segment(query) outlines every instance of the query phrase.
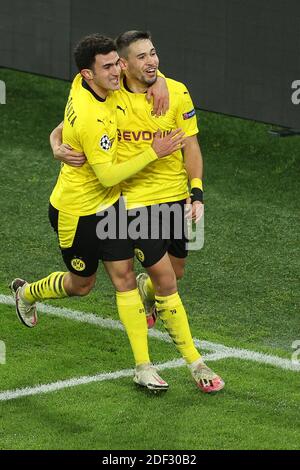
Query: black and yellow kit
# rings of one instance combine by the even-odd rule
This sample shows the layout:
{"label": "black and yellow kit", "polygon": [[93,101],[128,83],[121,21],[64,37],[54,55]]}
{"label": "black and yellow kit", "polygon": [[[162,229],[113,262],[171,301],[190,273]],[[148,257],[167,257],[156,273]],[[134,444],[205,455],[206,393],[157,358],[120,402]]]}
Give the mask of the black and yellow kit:
{"label": "black and yellow kit", "polygon": [[[181,128],[187,136],[192,136],[198,133],[196,113],[189,93],[185,85],[172,79],[166,78],[170,99],[170,107],[165,116],[157,117],[152,116],[152,104],[147,101],[144,93],[131,93],[124,78],[120,91],[115,92],[117,107],[118,144],[118,162],[126,161],[134,155],[151,145],[155,133],[159,130],[164,135],[177,128]],[[155,161],[135,175],[121,183],[122,194],[126,199],[127,209],[133,209],[145,206],[151,206],[165,203],[178,202],[182,207],[182,201],[186,199],[189,195],[187,174],[185,169],[182,151],[178,150],[169,156]],[[166,251],[178,257],[183,257],[187,255],[186,246],[187,240],[184,235],[181,241],[173,238],[158,240],[135,240],[135,246],[137,255],[144,266],[151,266],[161,258]],[[182,211],[182,219],[176,223],[185,226],[184,211]],[[170,227],[170,231],[174,233],[174,227]]]}
{"label": "black and yellow kit", "polygon": [[92,165],[99,163],[116,162],[117,137],[116,106],[114,93],[110,93],[105,100],[96,95],[79,74],[74,79],[65,111],[63,134],[63,143],[68,144],[76,150],[84,152],[88,160],[81,168],[76,168],[63,164],[55,187],[51,195],[49,213],[51,224],[57,233],[60,246],[65,263],[70,272],[83,276],[89,276],[97,270],[99,258],[107,260],[125,259],[131,257],[131,252],[127,255],[125,240],[120,244],[108,239],[99,241],[96,232],[97,225],[104,213],[105,209],[112,206],[118,201],[120,194],[119,185],[111,187],[105,187],[101,184],[94,171]]}

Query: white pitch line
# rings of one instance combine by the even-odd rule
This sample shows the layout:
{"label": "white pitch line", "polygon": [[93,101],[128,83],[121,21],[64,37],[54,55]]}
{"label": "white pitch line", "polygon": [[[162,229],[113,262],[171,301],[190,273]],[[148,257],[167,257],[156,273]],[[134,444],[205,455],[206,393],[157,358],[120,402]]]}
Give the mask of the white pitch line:
{"label": "white pitch line", "polygon": [[[95,382],[100,382],[119,379],[121,378],[133,376],[134,373],[134,369],[126,369],[118,371],[98,374],[93,376],[84,376],[77,378],[73,378],[66,380],[59,381],[47,384],[41,384],[31,387],[26,387],[21,389],[9,390],[0,392],[0,401],[7,401],[20,398],[48,393],[58,391],[66,388],[70,388]],[[183,359],[175,360],[159,364],[157,364],[157,368],[161,370],[181,367],[185,365],[185,363]],[[203,357],[207,360],[212,361],[220,359],[224,357],[224,353],[213,353]]]}
{"label": "white pitch line", "polygon": [[[220,344],[201,340],[194,338],[195,345],[202,350],[205,350],[219,352],[226,355],[226,359],[230,357],[270,365],[279,368],[296,372],[300,372],[300,362],[290,361],[292,360],[244,349],[233,348]],[[101,317],[92,313],[84,313],[79,311],[51,306],[46,304],[38,304],[38,311],[58,317],[69,319],[75,321],[96,325],[102,328],[105,328],[117,330],[124,330],[123,326],[120,321],[104,318]],[[154,329],[148,331],[149,336],[165,342],[171,343],[172,341],[168,334]],[[11,296],[0,295],[0,304],[14,305],[14,301]]]}

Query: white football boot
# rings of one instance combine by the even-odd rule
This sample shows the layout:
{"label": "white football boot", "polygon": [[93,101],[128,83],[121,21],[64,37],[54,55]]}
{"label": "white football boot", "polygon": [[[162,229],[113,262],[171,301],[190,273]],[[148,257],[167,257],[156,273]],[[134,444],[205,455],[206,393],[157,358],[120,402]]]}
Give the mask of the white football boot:
{"label": "white football boot", "polygon": [[223,389],[225,385],[225,383],[220,376],[219,376],[204,363],[202,359],[199,359],[195,364],[190,366],[192,376],[196,383],[197,387],[205,393],[210,393],[217,392]]}
{"label": "white football boot", "polygon": [[25,301],[22,297],[22,289],[28,284],[24,279],[16,278],[11,282],[10,287],[13,296],[15,300],[16,306],[16,312],[18,317],[22,324],[30,328],[36,326],[37,322],[37,312],[35,303],[31,304]]}
{"label": "white football boot", "polygon": [[167,382],[166,382],[158,375],[157,370],[152,364],[143,364],[136,367],[134,376],[133,381],[137,384],[144,387],[148,388],[150,390],[160,391],[167,390],[169,386]]}

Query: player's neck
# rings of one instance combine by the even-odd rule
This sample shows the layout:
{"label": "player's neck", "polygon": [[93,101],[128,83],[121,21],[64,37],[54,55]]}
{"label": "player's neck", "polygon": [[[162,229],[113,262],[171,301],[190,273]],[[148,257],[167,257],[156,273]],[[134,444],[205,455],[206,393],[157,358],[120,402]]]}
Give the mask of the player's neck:
{"label": "player's neck", "polygon": [[103,88],[98,85],[96,85],[92,80],[88,82],[89,87],[91,88],[98,97],[104,100],[107,98],[109,91]]}
{"label": "player's neck", "polygon": [[125,88],[127,88],[130,92],[135,93],[146,93],[148,89],[148,85],[142,83],[136,79],[125,76],[124,78],[124,82]]}

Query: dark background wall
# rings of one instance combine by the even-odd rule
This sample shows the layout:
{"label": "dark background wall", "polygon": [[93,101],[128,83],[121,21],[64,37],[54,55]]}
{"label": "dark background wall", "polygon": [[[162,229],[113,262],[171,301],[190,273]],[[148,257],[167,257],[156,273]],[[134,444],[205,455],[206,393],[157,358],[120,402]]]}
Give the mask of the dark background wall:
{"label": "dark background wall", "polygon": [[300,79],[300,0],[173,0],[169,2],[161,0],[117,0],[110,2],[91,0],[0,0],[0,66],[18,69],[70,80],[75,72],[72,56],[72,48],[81,37],[92,32],[99,32],[112,36],[129,29],[150,29],[161,59],[161,70],[166,74],[186,83],[192,94],[196,105],[201,108],[296,128],[300,127],[299,117],[300,105],[292,104],[292,82]]}

